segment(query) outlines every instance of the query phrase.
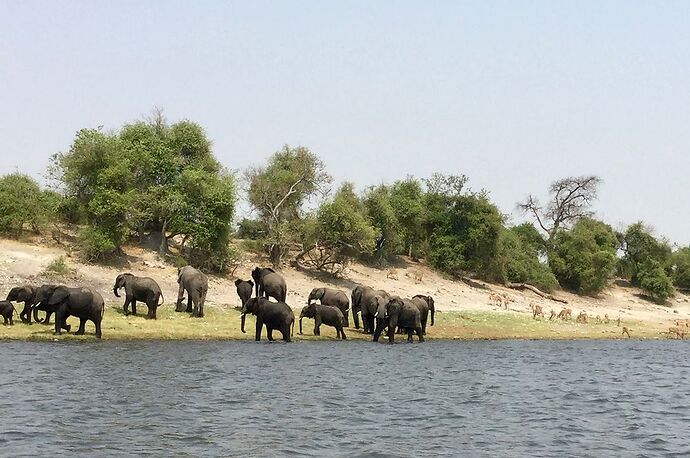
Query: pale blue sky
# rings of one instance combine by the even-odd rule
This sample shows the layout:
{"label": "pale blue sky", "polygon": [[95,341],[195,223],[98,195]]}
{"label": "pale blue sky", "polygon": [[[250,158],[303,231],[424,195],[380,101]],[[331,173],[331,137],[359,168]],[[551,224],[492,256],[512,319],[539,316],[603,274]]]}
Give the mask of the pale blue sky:
{"label": "pale blue sky", "polygon": [[337,181],[352,180],[360,187],[413,174],[422,177],[436,171],[468,174],[472,188],[486,188],[504,213],[513,212],[516,202],[530,192],[544,193],[551,180],[568,175],[596,173],[604,179],[596,209],[600,217],[616,227],[643,218],[661,234],[684,244],[690,243],[690,218],[688,212],[690,157],[690,2],[514,1],[503,2],[383,1],[112,2],[0,1],[0,174],[18,169],[39,177],[53,152],[67,150],[77,129],[102,125],[112,129],[148,114],[154,106],[163,107],[169,120],[188,118],[203,124],[214,143],[214,153],[231,170],[258,164],[284,143],[307,146],[322,157]]}

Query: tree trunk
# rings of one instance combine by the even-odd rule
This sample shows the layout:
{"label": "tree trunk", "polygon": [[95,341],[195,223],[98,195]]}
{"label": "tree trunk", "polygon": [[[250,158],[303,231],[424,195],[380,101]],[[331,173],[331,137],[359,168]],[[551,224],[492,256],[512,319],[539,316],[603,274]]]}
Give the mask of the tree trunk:
{"label": "tree trunk", "polygon": [[520,290],[527,289],[533,292],[539,296],[548,299],[565,304],[569,303],[565,299],[559,298],[551,294],[543,292],[537,288],[535,286],[523,283],[506,283],[506,287],[513,289],[517,289]]}
{"label": "tree trunk", "polygon": [[280,264],[282,257],[282,248],[281,246],[277,244],[273,244],[271,247],[270,254],[270,259],[273,267],[276,268],[280,268]]}
{"label": "tree trunk", "polygon": [[158,250],[159,256],[163,257],[167,254],[168,250],[168,243],[166,234],[167,230],[167,219],[163,220],[163,225],[161,230],[160,241],[159,249]]}

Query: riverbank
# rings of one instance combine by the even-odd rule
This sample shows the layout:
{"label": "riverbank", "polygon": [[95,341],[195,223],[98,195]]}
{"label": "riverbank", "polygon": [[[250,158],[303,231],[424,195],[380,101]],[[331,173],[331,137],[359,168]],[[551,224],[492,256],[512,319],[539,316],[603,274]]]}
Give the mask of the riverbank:
{"label": "riverbank", "polygon": [[[436,313],[435,326],[427,328],[427,339],[458,340],[515,339],[609,339],[628,338],[622,335],[623,325],[630,330],[631,338],[648,339],[668,338],[668,327],[661,323],[655,326],[648,322],[634,321],[622,321],[619,327],[615,321],[578,323],[573,320],[563,320],[533,319],[520,313],[507,313],[463,311]],[[102,326],[103,338],[109,340],[252,340],[254,336],[255,322],[253,317],[247,316],[245,335],[240,331],[240,312],[231,308],[207,307],[205,317],[201,319],[191,318],[188,314],[174,312],[171,305],[159,308],[157,320],[149,320],[141,316],[125,316],[119,307],[107,307]],[[53,326],[38,324],[27,325],[15,320],[15,326],[0,326],[0,340],[86,340],[93,339],[94,326],[89,322],[86,327],[86,336],[76,336],[71,333],[64,333],[60,336],[53,335]],[[312,336],[314,320],[304,318],[303,323],[304,335],[298,335],[299,323],[295,323],[293,339],[297,341],[326,340],[337,340],[334,327],[321,326],[321,336]],[[371,336],[363,334],[360,330],[350,328],[345,331],[349,340],[371,340]],[[73,332],[78,326],[78,320],[73,317],[69,319]],[[281,335],[276,331],[273,338],[280,339]],[[404,341],[406,336],[398,336],[399,341]],[[264,328],[261,340],[266,340]],[[296,319],[300,311],[295,310]]]}

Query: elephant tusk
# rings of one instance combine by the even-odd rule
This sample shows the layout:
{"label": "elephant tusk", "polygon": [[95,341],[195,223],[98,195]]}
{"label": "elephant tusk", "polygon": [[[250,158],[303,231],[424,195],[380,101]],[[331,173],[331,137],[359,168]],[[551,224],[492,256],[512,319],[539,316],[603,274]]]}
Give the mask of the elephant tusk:
{"label": "elephant tusk", "polygon": [[349,312],[351,309],[351,307],[348,307],[345,312]]}
{"label": "elephant tusk", "polygon": [[378,313],[377,311],[374,315],[375,319],[376,318],[378,317]]}

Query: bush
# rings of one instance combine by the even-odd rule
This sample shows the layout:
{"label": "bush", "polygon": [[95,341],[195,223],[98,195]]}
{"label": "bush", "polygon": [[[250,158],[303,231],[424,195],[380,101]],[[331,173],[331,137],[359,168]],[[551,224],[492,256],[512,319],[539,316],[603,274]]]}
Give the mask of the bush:
{"label": "bush", "polygon": [[267,226],[265,222],[258,220],[245,218],[239,223],[237,233],[237,237],[243,239],[258,240],[266,237],[268,230]]}
{"label": "bush", "polygon": [[671,267],[673,283],[677,288],[690,289],[690,247],[686,247],[678,250],[673,253],[671,264],[673,265]]}
{"label": "bush", "polygon": [[649,260],[653,260],[659,263],[663,267],[667,266],[670,260],[672,251],[668,242],[662,239],[655,238],[652,230],[644,226],[643,222],[638,222],[629,226],[621,236],[621,247],[623,255],[619,263],[619,274],[624,278],[630,279],[632,284],[636,286],[641,286],[641,280],[638,275],[642,265]]}
{"label": "bush", "polygon": [[596,294],[605,288],[614,271],[616,263],[616,249],[618,244],[616,236],[611,227],[604,223],[588,218],[582,218],[576,222],[571,230],[559,230],[554,237],[551,251],[549,255],[549,265],[553,273],[562,287],[583,294]]}
{"label": "bush", "polygon": [[19,237],[26,227],[37,233],[45,223],[52,219],[54,211],[51,207],[56,205],[59,196],[54,193],[49,193],[41,190],[35,180],[26,175],[15,173],[0,177],[0,233],[14,237]]}
{"label": "bush", "polygon": [[659,262],[653,259],[649,259],[641,264],[638,272],[639,284],[640,288],[652,298],[656,303],[664,303],[667,299],[673,295],[674,291],[671,280],[668,276]]}
{"label": "bush", "polygon": [[[551,292],[558,286],[558,282],[548,266],[539,260],[539,247],[543,246],[543,240],[532,224],[526,224],[534,230],[534,233],[522,225],[503,230],[499,240],[499,255],[494,280],[504,282],[528,283],[546,292]],[[538,238],[534,238],[535,233]]]}
{"label": "bush", "polygon": [[103,233],[101,228],[87,227],[81,230],[78,239],[78,244],[82,258],[88,261],[99,261],[104,259],[116,252],[117,247],[113,242],[113,236]]}
{"label": "bush", "polygon": [[67,264],[64,256],[59,256],[54,259],[46,266],[42,272],[43,275],[49,277],[63,277],[72,273],[74,271]]}

